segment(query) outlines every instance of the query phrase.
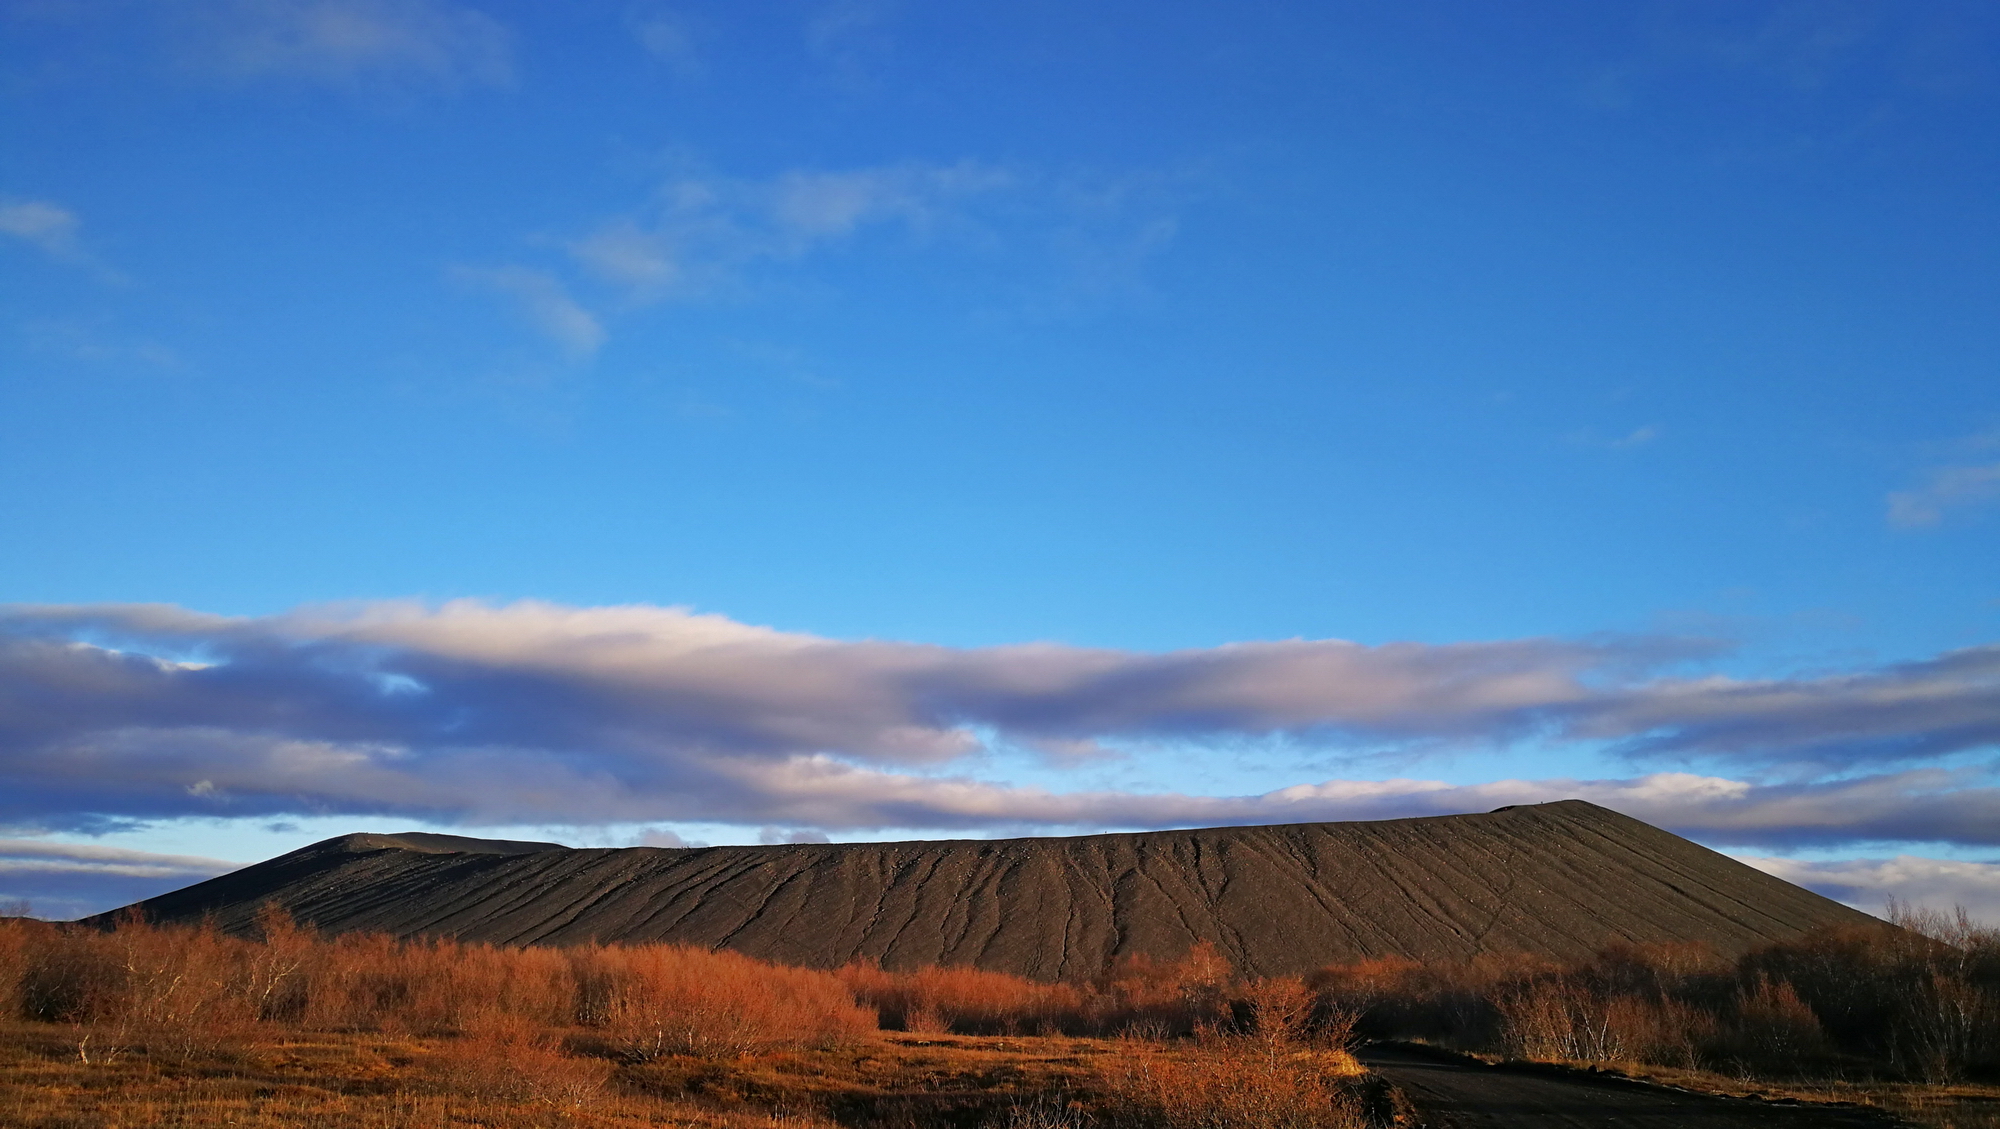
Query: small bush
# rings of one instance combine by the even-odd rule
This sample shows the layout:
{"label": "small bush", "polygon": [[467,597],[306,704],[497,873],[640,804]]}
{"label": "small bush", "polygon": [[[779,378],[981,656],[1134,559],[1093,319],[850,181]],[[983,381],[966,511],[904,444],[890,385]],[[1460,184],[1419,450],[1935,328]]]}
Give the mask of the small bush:
{"label": "small bush", "polygon": [[830,1046],[877,1027],[874,1013],[858,1004],[839,978],[826,972],[769,965],[737,954],[668,946],[600,947],[572,954],[572,967],[582,969],[582,978],[601,986],[601,1028],[623,1054],[640,1061],[665,1055],[730,1056],[783,1046]]}
{"label": "small bush", "polygon": [[1360,1074],[1359,1067],[1343,1052],[1273,1053],[1270,1042],[1253,1037],[1211,1037],[1171,1051],[1130,1055],[1111,1083],[1116,1118],[1131,1124],[1166,1129],[1238,1129],[1247,1125],[1277,1129],[1360,1129],[1366,1124],[1359,1101],[1342,1080]]}
{"label": "small bush", "polygon": [[1086,985],[1047,982],[966,967],[929,967],[895,973],[868,962],[851,963],[838,971],[839,978],[864,1004],[876,1008],[884,1027],[914,1032],[976,1034],[1033,1034],[1056,1032],[1085,1036],[1143,1032],[1162,1038],[1189,1035],[1198,1030],[1226,1025],[1232,1020],[1232,981],[1228,963],[1212,944],[1199,943],[1176,961],[1160,961],[1139,954],[1118,959],[1096,982]]}
{"label": "small bush", "polygon": [[[1089,984],[1057,984],[962,967],[893,971],[860,962],[832,972],[774,966],[731,952],[658,945],[520,949],[356,934],[321,938],[267,906],[249,937],[127,918],[109,930],[0,918],[0,1014],[72,1028],[78,1058],[100,1063],[136,1050],[179,1061],[219,1054],[262,1026],[462,1039],[473,1062],[519,1058],[523,1072],[491,1084],[521,1085],[542,1069],[547,1091],[587,1095],[594,1069],[567,1066],[562,1033],[635,1062],[676,1055],[714,1058],[841,1044],[879,1026],[935,1033],[1135,1035],[1161,1048],[1177,1038],[1220,1049],[1197,1062],[1140,1053],[1154,1074],[1127,1087],[1161,1117],[1204,1118],[1198,1109],[1261,1110],[1258,1086],[1280,1090],[1312,1055],[1336,1054],[1355,1036],[1414,1038],[1523,1058],[1704,1068],[1775,1077],[1836,1074],[1943,1081],[2000,1077],[2000,935],[1966,918],[1898,907],[1899,928],[1828,930],[1727,960],[1700,946],[1622,946],[1566,968],[1527,957],[1488,957],[1451,967],[1381,959],[1324,969],[1308,978],[1236,979],[1216,948],[1199,944],[1175,961],[1127,955]],[[1261,1064],[1235,1084],[1203,1072],[1252,1061]]]}
{"label": "small bush", "polygon": [[904,973],[888,973],[876,965],[856,962],[840,969],[836,975],[860,1000],[877,1009],[883,1026],[912,1032],[980,1034],[1028,1034],[1057,1030],[1077,1030],[1089,1026],[1089,999],[1086,992],[1073,985],[1044,982],[966,967],[930,967]]}
{"label": "small bush", "polygon": [[1698,945],[1619,946],[1572,967],[1558,968],[1527,958],[1487,958],[1456,967],[1424,967],[1390,958],[1327,968],[1309,978],[1324,1008],[1345,1008],[1359,1014],[1358,1031],[1369,1036],[1429,1040],[1467,1050],[1549,1060],[1696,1067],[1777,1078],[1834,1074],[1940,1081],[2000,1077],[2000,933],[1973,923],[1963,911],[1947,914],[1896,907],[1897,928],[1871,927],[1820,931],[1728,960]]}
{"label": "small bush", "polygon": [[579,949],[507,949],[435,939],[401,942],[378,935],[351,934],[325,940],[297,927],[278,910],[261,914],[255,939],[229,937],[209,927],[155,926],[133,917],[108,930],[0,921],[0,997],[17,1017],[75,1026],[81,1056],[110,1057],[139,1046],[184,1059],[211,1053],[260,1024],[281,1023],[310,1029],[466,1037],[470,1046],[507,1046],[532,1059],[549,1048],[518,1033],[593,1026],[633,1058],[664,1054],[729,1055],[778,1046],[826,1045],[875,1028],[875,1018],[833,974],[764,964],[738,954],[660,945]]}
{"label": "small bush", "polygon": [[1805,1067],[1824,1058],[1830,1046],[1816,1014],[1804,1003],[1790,982],[1774,981],[1760,972],[1739,990],[1730,1014],[1712,1041],[1713,1051],[1740,1072],[1783,1077],[1799,1075]]}

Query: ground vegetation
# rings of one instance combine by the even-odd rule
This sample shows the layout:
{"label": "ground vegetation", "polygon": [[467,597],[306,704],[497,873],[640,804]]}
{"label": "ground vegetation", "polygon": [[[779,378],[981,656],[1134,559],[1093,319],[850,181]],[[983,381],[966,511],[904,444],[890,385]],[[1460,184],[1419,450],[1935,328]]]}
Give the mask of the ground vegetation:
{"label": "ground vegetation", "polygon": [[105,928],[0,919],[0,1124],[55,1127],[134,1124],[279,1126],[636,1125],[1057,1129],[1206,1129],[1247,1125],[1337,1129],[1397,1123],[1398,1102],[1349,1052],[1362,1040],[1424,1044],[1493,1061],[1533,1062],[1575,1071],[1612,1071],[1711,1092],[1878,1105],[1920,1123],[1955,1129],[2000,1125],[2000,935],[1963,917],[1898,908],[1896,926],[1826,929],[1729,957],[1697,944],[1612,947],[1581,963],[1491,955],[1453,964],[1361,960],[1294,977],[1240,977],[1214,945],[1196,944],[1175,960],[1123,956],[1089,982],[1037,980],[964,966],[891,970],[866,962],[815,970],[767,963],[733,952],[670,945],[515,947],[360,933],[320,936],[267,905],[250,931],[126,918]]}

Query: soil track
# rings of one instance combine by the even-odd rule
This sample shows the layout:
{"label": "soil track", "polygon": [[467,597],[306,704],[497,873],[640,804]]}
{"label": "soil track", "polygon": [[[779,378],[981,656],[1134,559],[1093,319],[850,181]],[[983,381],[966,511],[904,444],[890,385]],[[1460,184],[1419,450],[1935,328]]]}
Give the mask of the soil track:
{"label": "soil track", "polygon": [[1612,943],[1702,942],[1729,954],[1824,926],[1880,924],[1867,916],[1629,817],[1574,800],[1462,816],[1009,840],[589,850],[431,835],[354,835],[334,839],[140,904],[151,920],[194,921],[211,914],[226,929],[247,929],[257,906],[269,898],[323,930],[442,936],[501,944],[661,941],[735,950],[769,961],[816,968],[869,958],[892,968],[963,964],[1049,980],[1087,980],[1125,953],[1175,958],[1199,941],[1213,942],[1243,974],[1285,975],[1361,959],[1394,956],[1422,962],[1459,962],[1484,953],[1527,953],[1564,961],[1586,958]]}
{"label": "soil track", "polygon": [[1774,1129],[1893,1129],[1901,1123],[1883,1113],[1855,1108],[1790,1105],[1694,1094],[1640,1083],[1462,1063],[1402,1048],[1363,1048],[1358,1056],[1370,1069],[1403,1091],[1419,1111],[1424,1129]]}

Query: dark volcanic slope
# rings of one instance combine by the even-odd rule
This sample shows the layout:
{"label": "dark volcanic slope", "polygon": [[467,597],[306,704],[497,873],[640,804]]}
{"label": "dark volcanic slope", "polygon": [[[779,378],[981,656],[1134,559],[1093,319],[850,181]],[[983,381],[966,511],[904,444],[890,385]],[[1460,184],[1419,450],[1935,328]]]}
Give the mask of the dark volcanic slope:
{"label": "dark volcanic slope", "polygon": [[1702,941],[1731,952],[1822,925],[1867,923],[1873,919],[1651,826],[1580,800],[1463,816],[1031,839],[742,847],[587,849],[413,835],[354,835],[328,841],[140,904],[154,920],[192,920],[212,912],[226,929],[246,926],[258,903],[271,898],[324,930],[438,935],[505,944],[663,941],[726,948],[791,965],[834,966],[855,957],[877,958],[889,968],[961,963],[1048,979],[1088,979],[1125,952],[1175,957],[1199,940],[1213,941],[1245,973],[1285,974],[1371,956],[1454,961],[1484,952],[1524,952],[1576,959],[1614,942]]}

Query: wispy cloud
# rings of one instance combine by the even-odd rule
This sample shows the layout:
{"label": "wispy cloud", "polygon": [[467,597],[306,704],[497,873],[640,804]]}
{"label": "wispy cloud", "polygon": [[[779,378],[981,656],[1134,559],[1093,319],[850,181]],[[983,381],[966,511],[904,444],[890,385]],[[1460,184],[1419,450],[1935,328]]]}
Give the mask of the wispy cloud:
{"label": "wispy cloud", "polygon": [[865,88],[869,83],[870,64],[888,53],[894,45],[888,26],[897,5],[891,0],[823,0],[806,20],[803,30],[806,49],[829,68],[831,77],[840,87]]}
{"label": "wispy cloud", "polygon": [[23,325],[23,335],[30,347],[40,352],[92,364],[126,368],[173,369],[183,364],[180,355],[172,348],[158,342],[142,339],[121,339],[116,333],[98,324],[77,319],[55,320],[33,320]]}
{"label": "wispy cloud", "polygon": [[208,857],[162,854],[119,848],[31,839],[0,839],[0,870],[15,872],[34,870],[111,874],[128,877],[207,878],[236,869],[243,864]]}
{"label": "wispy cloud", "polygon": [[85,271],[104,283],[119,284],[127,281],[123,273],[103,261],[84,241],[82,219],[72,209],[50,201],[0,197],[0,239],[13,239],[34,248],[55,262]]}
{"label": "wispy cloud", "polygon": [[77,216],[67,208],[46,201],[30,200],[0,201],[0,233],[31,245],[58,261],[77,262],[83,256],[77,239],[81,225]]}
{"label": "wispy cloud", "polygon": [[[1152,654],[1040,644],[974,649],[818,638],[670,608],[454,603],[436,607],[391,602],[233,620],[168,607],[20,608],[0,622],[0,820],[82,827],[105,817],[388,811],[449,821],[598,823],[696,820],[804,828],[1109,827],[1345,818],[1458,810],[1576,795],[1721,842],[1787,844],[1860,840],[2000,841],[2000,795],[1983,777],[1925,767],[1912,758],[1990,748],[2000,739],[2000,647],[1836,675],[1756,682],[1662,674],[1695,650],[1677,640],[1529,640],[1433,645],[1294,640]],[[1231,740],[1275,734],[1331,751],[1496,746],[1523,738],[1621,744],[1641,757],[1703,755],[1744,766],[1823,763],[1831,772],[1775,784],[1693,773],[1452,785],[1431,781],[1321,781],[1253,796],[1048,791],[970,776],[994,745],[1072,751],[1106,741],[1141,759],[1150,743]]]}
{"label": "wispy cloud", "polygon": [[698,46],[698,38],[693,22],[683,13],[667,9],[651,9],[632,15],[629,26],[635,38],[646,52],[665,65],[678,78],[685,80],[698,79],[706,73],[706,67]]}
{"label": "wispy cloud", "polygon": [[1887,519],[1892,526],[1903,529],[1918,529],[1934,527],[1942,523],[1950,512],[1987,505],[2000,500],[2000,463],[1951,467],[1935,471],[1927,482],[1911,490],[1894,492],[1888,496]]}
{"label": "wispy cloud", "polygon": [[945,164],[917,162],[844,169],[793,168],[762,179],[687,173],[665,182],[644,207],[605,219],[560,245],[567,261],[540,270],[516,265],[489,272],[462,272],[521,297],[544,328],[587,355],[617,318],[660,303],[752,298],[836,255],[875,252],[942,251],[985,259],[997,277],[1026,276],[1026,294],[1001,299],[1024,310],[1063,309],[1133,291],[1147,260],[1172,244],[1177,228],[1157,192],[1120,184],[1086,186],[972,161]]}
{"label": "wispy cloud", "polygon": [[1594,428],[1587,428],[1571,433],[1569,437],[1570,441],[1580,446],[1602,448],[1610,450],[1627,450],[1646,446],[1659,440],[1663,433],[1662,427],[1654,424],[1645,424],[1624,432],[1614,433],[1608,436]]}
{"label": "wispy cloud", "polygon": [[510,33],[501,23],[476,9],[442,0],[209,0],[181,8],[186,56],[195,66],[240,78],[288,78],[326,82],[371,78],[417,78],[449,85],[500,84],[511,78]]}
{"label": "wispy cloud", "polygon": [[758,264],[797,261],[813,253],[851,240],[869,229],[896,228],[921,240],[947,230],[963,233],[979,227],[967,205],[1012,187],[1016,178],[1004,170],[969,162],[950,165],[907,164],[843,170],[790,170],[763,181],[691,176],[669,182],[646,213],[615,218],[567,245],[573,260],[597,279],[622,289],[628,301],[641,304],[672,298],[701,297],[739,286],[746,270]]}
{"label": "wispy cloud", "polygon": [[1828,769],[1911,760],[2000,745],[2000,645],[1955,650],[1928,659],[1843,672],[1785,679],[1682,678],[1654,680],[1638,686],[1604,689],[1565,727],[1569,735],[1613,740],[1627,756],[1709,756]]}
{"label": "wispy cloud", "polygon": [[491,268],[460,267],[453,272],[459,279],[494,290],[512,299],[517,308],[532,325],[576,357],[591,357],[601,346],[606,335],[600,319],[574,299],[559,280],[547,273],[519,266],[510,265]]}
{"label": "wispy cloud", "polygon": [[195,856],[171,855],[116,848],[32,839],[0,839],[0,902],[26,901],[39,916],[64,920],[106,910],[237,869],[241,863]]}

